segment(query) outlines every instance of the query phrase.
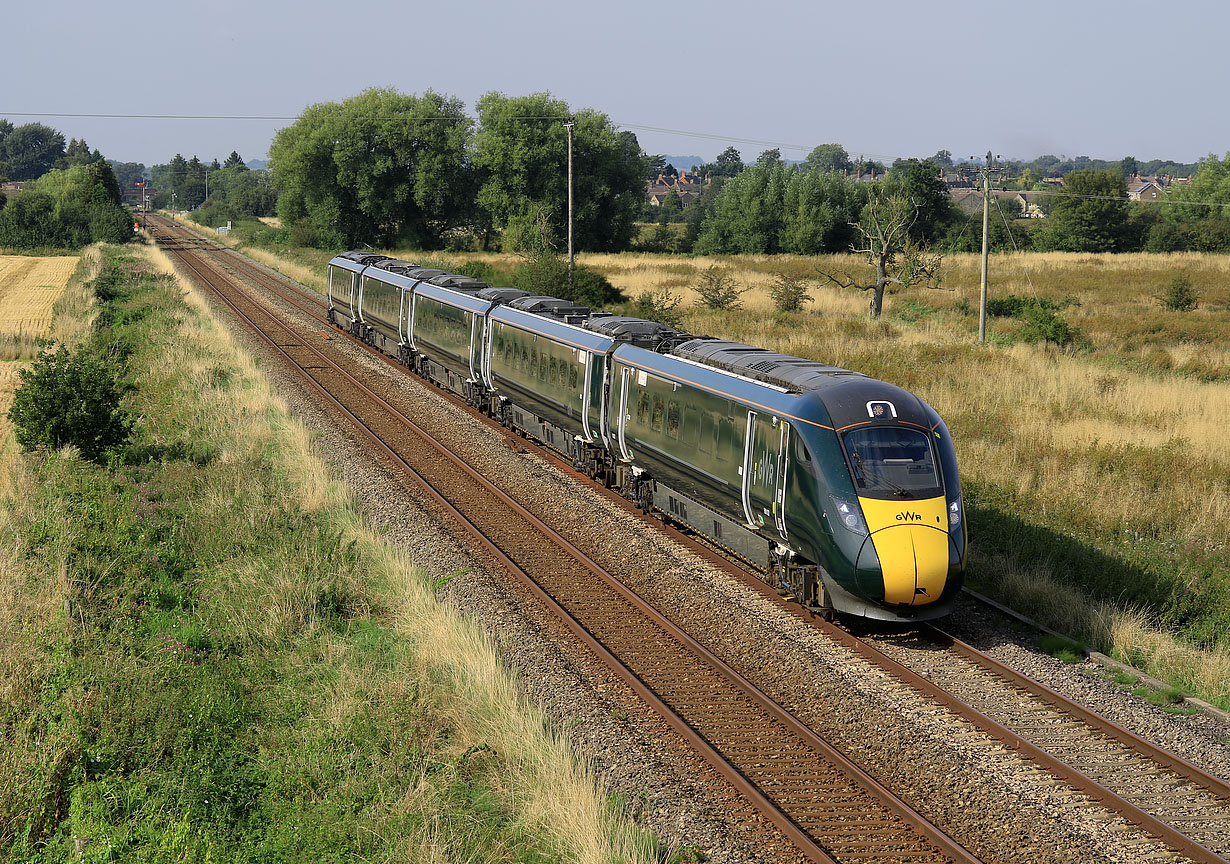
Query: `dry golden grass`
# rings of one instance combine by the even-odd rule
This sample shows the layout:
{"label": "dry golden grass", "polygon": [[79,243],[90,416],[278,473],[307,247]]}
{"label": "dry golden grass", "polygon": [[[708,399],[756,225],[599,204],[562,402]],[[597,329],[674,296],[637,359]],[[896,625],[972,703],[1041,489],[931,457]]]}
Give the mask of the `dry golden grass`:
{"label": "dry golden grass", "polygon": [[0,359],[30,359],[37,354],[36,340],[48,334],[53,316],[53,309],[78,265],[78,257],[36,257],[0,255]]}

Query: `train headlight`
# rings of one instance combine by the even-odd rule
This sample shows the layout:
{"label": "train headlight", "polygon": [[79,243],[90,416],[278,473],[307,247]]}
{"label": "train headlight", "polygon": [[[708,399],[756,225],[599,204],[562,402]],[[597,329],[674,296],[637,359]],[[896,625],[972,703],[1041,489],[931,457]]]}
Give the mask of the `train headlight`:
{"label": "train headlight", "polygon": [[960,499],[950,501],[948,508],[948,517],[950,530],[955,530],[960,527],[962,517]]}
{"label": "train headlight", "polygon": [[853,533],[860,535],[868,535],[867,527],[861,512],[857,506],[836,497],[830,496],[834,504],[838,519],[845,528]]}

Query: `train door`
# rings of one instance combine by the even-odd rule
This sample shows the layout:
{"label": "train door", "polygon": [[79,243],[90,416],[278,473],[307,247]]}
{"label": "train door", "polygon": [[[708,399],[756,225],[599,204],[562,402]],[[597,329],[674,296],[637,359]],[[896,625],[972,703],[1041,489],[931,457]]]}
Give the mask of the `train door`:
{"label": "train door", "polygon": [[362,301],[366,277],[361,277],[357,280],[358,284],[358,291],[352,289],[349,302],[350,304],[350,312],[352,320],[362,321]]}
{"label": "train door", "polygon": [[628,409],[628,395],[632,369],[624,365],[621,369],[619,405],[617,436],[620,452],[624,460],[629,462],[633,461],[633,455],[627,446],[625,435],[626,425],[629,418]]}
{"label": "train door", "polygon": [[747,524],[757,529],[767,527],[777,531],[782,539],[786,540],[786,528],[784,508],[786,487],[786,467],[789,439],[789,425],[776,417],[749,410],[746,423],[742,472],[742,497]]}
{"label": "train door", "polygon": [[468,356],[468,361],[471,383],[479,380],[478,371],[482,365],[482,316],[472,312],[463,313],[470,318],[470,342]]}
{"label": "train door", "polygon": [[412,302],[413,294],[411,290],[399,290],[398,333],[400,346],[410,344],[410,331],[412,311]]}

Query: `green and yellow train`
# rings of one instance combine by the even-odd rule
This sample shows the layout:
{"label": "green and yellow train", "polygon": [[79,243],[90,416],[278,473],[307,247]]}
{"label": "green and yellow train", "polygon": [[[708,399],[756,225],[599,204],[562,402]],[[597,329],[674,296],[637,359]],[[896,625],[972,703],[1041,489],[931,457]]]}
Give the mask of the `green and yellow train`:
{"label": "green and yellow train", "polygon": [[369,253],[347,252],[329,262],[329,319],[509,426],[565,454],[580,469],[630,498],[705,537],[757,568],[780,592],[816,609],[878,619],[914,621],[937,617],[949,611],[963,579],[967,537],[954,449],[947,428],[933,409],[913,393],[856,372],[723,340],[693,337],[652,321],[597,313],[560,299],[528,294]]}

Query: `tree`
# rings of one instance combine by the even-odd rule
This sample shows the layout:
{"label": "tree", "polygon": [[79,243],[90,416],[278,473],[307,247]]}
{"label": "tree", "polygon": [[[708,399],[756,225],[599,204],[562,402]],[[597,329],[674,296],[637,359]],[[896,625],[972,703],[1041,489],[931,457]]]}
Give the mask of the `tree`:
{"label": "tree", "polygon": [[477,199],[487,226],[501,231],[539,205],[548,211],[557,236],[566,236],[568,210],[566,121],[570,119],[573,125],[574,241],[576,249],[594,251],[618,251],[629,246],[644,193],[644,156],[634,135],[619,133],[605,114],[588,109],[573,112],[566,103],[544,92],[514,99],[494,91],[480,98],[477,106],[480,125],[474,140],[473,163],[479,174]]}
{"label": "tree", "polygon": [[952,167],[954,163],[951,152],[945,149],[941,149],[933,156],[928,160],[934,164],[943,167]]}
{"label": "tree", "polygon": [[1139,164],[1137,158],[1130,156],[1125,156],[1120,162],[1120,171],[1126,177],[1139,174]]}
{"label": "tree", "polygon": [[404,95],[392,89],[371,89],[340,103],[320,103],[309,107],[294,124],[279,131],[269,151],[273,183],[279,191],[278,212],[287,224],[308,223],[317,244],[325,247],[367,244],[384,247],[404,242],[424,249],[440,246],[447,232],[464,224],[472,211],[473,189],[466,169],[472,124],[459,100],[429,91],[420,96]]}
{"label": "tree", "polygon": [[806,159],[807,168],[819,171],[843,173],[852,170],[853,164],[847,152],[840,144],[820,144],[810,152]]}
{"label": "tree", "polygon": [[756,164],[762,166],[771,165],[775,165],[782,162],[781,152],[779,148],[772,148],[764,151],[758,156]]}
{"label": "tree", "polygon": [[682,201],[678,192],[672,189],[665,196],[659,208],[659,222],[666,223],[678,221],[682,215],[683,209]]}
{"label": "tree", "polygon": [[231,168],[242,167],[246,169],[247,167],[238,153],[234,149],[226,159],[223,165],[223,168]]}
{"label": "tree", "polygon": [[740,152],[732,146],[728,146],[716,159],[713,163],[705,163],[698,169],[701,174],[713,177],[734,177],[741,173],[745,168]]}
{"label": "tree", "polygon": [[901,196],[911,201],[916,211],[909,228],[911,239],[918,243],[927,243],[942,235],[956,217],[950,195],[942,179],[940,168],[931,162],[915,159],[895,161],[885,181],[889,196]]}
{"label": "tree", "polygon": [[92,152],[84,139],[79,140],[72,138],[65,151],[65,155],[56,161],[55,167],[62,169],[78,165],[84,165],[101,160],[102,156],[96,148]]}
{"label": "tree", "polygon": [[13,128],[3,139],[3,160],[8,164],[11,179],[20,181],[38,178],[53,168],[58,160],[65,155],[65,140],[63,134],[40,123],[31,123]]}
{"label": "tree", "polygon": [[929,287],[938,287],[941,277],[942,255],[932,253],[911,238],[911,230],[919,215],[920,206],[903,194],[892,194],[883,184],[871,190],[860,220],[855,227],[862,238],[850,247],[853,252],[865,255],[867,262],[875,268],[875,282],[861,283],[846,274],[833,274],[820,270],[820,274],[825,280],[846,288],[851,287],[873,293],[869,308],[871,319],[878,319],[882,313],[884,293],[890,285],[906,287],[922,283]]}
{"label": "tree", "polygon": [[1061,193],[1054,197],[1046,227],[1040,238],[1046,248],[1059,251],[1086,252],[1105,252],[1124,251],[1129,216],[1125,179],[1116,171],[1073,171],[1065,177]]}

